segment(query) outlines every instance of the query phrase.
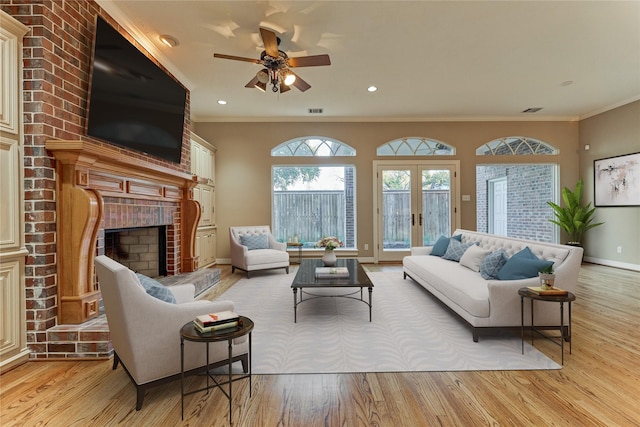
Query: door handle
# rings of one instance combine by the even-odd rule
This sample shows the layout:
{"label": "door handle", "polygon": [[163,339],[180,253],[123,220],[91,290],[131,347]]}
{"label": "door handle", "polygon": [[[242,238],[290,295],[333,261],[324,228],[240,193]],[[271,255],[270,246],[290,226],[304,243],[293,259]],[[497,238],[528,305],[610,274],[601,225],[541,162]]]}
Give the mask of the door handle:
{"label": "door handle", "polygon": [[419,225],[422,226],[422,213],[420,213],[419,216]]}
{"label": "door handle", "polygon": [[415,214],[412,213],[411,218],[412,226],[416,225],[415,224]]}

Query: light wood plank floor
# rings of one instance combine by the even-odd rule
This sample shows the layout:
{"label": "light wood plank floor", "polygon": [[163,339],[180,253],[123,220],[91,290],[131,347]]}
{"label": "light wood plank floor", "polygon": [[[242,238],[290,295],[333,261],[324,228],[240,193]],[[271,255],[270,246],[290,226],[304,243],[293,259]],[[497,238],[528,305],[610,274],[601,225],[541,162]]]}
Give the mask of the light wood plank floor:
{"label": "light wood plank floor", "polygon": [[[233,415],[234,426],[469,426],[492,425],[538,426],[547,425],[570,426],[640,426],[640,273],[600,266],[583,264],[576,300],[573,306],[573,355],[566,354],[564,369],[552,371],[516,371],[307,375],[254,375],[252,399],[249,399],[247,381],[236,382]],[[228,402],[218,390],[185,398],[185,422],[180,422],[180,385],[176,382],[148,391],[142,411],[135,411],[135,391],[123,369],[111,370],[111,361],[76,362],[33,362],[23,365],[0,376],[0,426],[98,426],[115,425],[138,426],[223,426],[228,424]],[[559,362],[559,346],[537,339],[535,346]],[[229,266],[223,266],[222,281],[216,292],[220,292],[240,278],[240,274],[231,275]],[[367,265],[370,271],[402,271],[398,265]]]}

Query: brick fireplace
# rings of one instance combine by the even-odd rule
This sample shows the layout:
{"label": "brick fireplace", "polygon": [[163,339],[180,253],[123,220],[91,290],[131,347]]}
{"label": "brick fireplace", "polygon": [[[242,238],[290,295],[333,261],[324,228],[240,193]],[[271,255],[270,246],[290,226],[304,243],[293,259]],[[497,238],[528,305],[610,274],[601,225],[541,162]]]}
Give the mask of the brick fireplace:
{"label": "brick fireplace", "polygon": [[46,148],[56,157],[58,203],[57,207],[59,298],[59,324],[79,324],[99,316],[100,289],[94,278],[94,258],[96,254],[104,254],[105,229],[118,229],[157,226],[166,227],[166,268],[168,276],[193,271],[198,267],[195,255],[195,234],[200,215],[199,204],[193,200],[193,188],[197,183],[197,177],[124,155],[116,147],[85,141],[47,141]]}

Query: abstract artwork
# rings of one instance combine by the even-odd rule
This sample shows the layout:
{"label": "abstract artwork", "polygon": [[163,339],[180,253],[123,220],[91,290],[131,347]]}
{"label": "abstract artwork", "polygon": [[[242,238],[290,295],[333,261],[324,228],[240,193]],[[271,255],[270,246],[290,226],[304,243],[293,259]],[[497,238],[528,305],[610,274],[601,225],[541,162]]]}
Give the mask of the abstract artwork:
{"label": "abstract artwork", "polygon": [[602,159],[594,161],[595,205],[599,207],[616,206],[640,206],[640,153],[636,153],[626,155]]}

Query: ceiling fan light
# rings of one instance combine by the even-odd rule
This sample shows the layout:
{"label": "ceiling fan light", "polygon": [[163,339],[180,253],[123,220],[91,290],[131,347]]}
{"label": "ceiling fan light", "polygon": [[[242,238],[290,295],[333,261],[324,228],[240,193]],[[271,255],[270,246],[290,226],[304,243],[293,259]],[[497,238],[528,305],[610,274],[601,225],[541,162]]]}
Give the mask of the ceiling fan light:
{"label": "ceiling fan light", "polygon": [[293,73],[289,72],[285,74],[284,79],[284,84],[288,86],[289,86],[295,82],[296,78],[296,77]]}
{"label": "ceiling fan light", "polygon": [[269,74],[267,69],[261,69],[256,75],[256,77],[260,83],[266,84],[269,80]]}
{"label": "ceiling fan light", "polygon": [[266,83],[261,82],[259,81],[253,86],[263,92],[266,92]]}

